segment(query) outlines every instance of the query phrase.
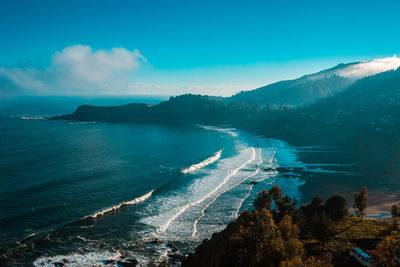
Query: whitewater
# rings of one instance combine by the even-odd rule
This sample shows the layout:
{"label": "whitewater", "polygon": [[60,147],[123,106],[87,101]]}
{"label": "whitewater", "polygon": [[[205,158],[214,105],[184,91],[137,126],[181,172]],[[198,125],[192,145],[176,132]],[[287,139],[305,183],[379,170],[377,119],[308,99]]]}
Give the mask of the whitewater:
{"label": "whitewater", "polygon": [[[164,240],[200,240],[205,238],[210,231],[216,231],[220,228],[219,223],[215,226],[203,229],[205,225],[210,225],[209,219],[217,219],[212,215],[216,212],[221,213],[215,208],[219,206],[225,210],[223,216],[219,215],[221,226],[237,217],[244,204],[246,210],[254,199],[254,195],[248,202],[254,187],[271,186],[277,181],[272,177],[276,177],[278,173],[275,169],[279,166],[277,162],[277,152],[286,146],[276,141],[264,143],[264,139],[247,135],[243,135],[235,129],[224,129],[213,127],[201,126],[201,128],[212,131],[216,131],[230,136],[236,140],[238,155],[216,159],[219,154],[220,150],[210,157],[199,163],[193,164],[197,168],[191,168],[198,170],[197,166],[204,170],[201,176],[188,185],[187,189],[177,194],[166,195],[155,200],[155,205],[159,207],[159,214],[142,220],[144,223],[154,226],[156,230],[152,233],[153,237]],[[234,199],[228,200],[232,194],[234,195]],[[212,164],[212,169],[206,169]],[[287,150],[284,154],[290,154]],[[267,158],[265,163],[263,157]],[[200,224],[202,229],[198,229]],[[268,171],[263,170],[266,167]]]}
{"label": "whitewater", "polygon": [[182,170],[182,173],[186,174],[192,172],[193,172],[211,164],[215,162],[220,158],[222,153],[222,149],[218,151],[212,156],[199,163],[191,165],[190,167]]}
{"label": "whitewater", "polygon": [[142,196],[139,197],[132,200],[123,202],[117,205],[113,206],[109,208],[104,209],[91,215],[86,216],[82,219],[92,218],[95,218],[99,216],[103,216],[110,212],[115,211],[125,206],[137,204],[143,202],[151,197],[154,191],[155,190],[151,190],[151,191]]}
{"label": "whitewater", "polygon": [[237,168],[233,170],[230,174],[225,177],[221,183],[217,185],[214,189],[199,199],[184,206],[179,208],[178,211],[161,226],[158,231],[161,232],[165,232],[168,228],[171,223],[178,217],[188,209],[189,207],[197,205],[201,203],[208,198],[214,194],[233,176],[240,170],[243,168],[252,161],[254,160],[255,156],[255,151],[253,147],[252,148],[252,155],[250,159],[245,162]]}
{"label": "whitewater", "polygon": [[[237,183],[221,192],[215,196],[213,200],[208,203],[201,211],[201,215],[194,221],[193,227],[193,231],[191,237],[194,238],[197,232],[197,225],[200,219],[204,217],[205,213],[205,212],[211,204],[213,204],[220,196],[226,192],[231,190],[250,178],[258,174],[260,170],[260,165],[263,161],[262,160],[261,151],[261,147],[259,150],[259,154],[260,160],[258,164],[257,163],[257,168],[255,171],[255,172],[241,180]],[[252,161],[253,161],[255,157],[255,153],[253,153],[252,157]],[[254,147],[253,150],[254,152]]]}

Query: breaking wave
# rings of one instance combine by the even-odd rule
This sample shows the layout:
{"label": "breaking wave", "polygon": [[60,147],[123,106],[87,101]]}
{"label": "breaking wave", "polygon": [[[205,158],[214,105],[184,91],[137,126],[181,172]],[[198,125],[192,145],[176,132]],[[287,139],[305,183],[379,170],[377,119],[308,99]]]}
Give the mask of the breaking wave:
{"label": "breaking wave", "polygon": [[95,121],[69,121],[67,122],[64,123],[70,125],[81,124],[94,124],[98,122]]}
{"label": "breaking wave", "polygon": [[105,215],[107,213],[120,209],[120,208],[125,206],[137,204],[143,202],[151,197],[154,191],[155,190],[151,190],[151,191],[144,195],[140,197],[134,199],[130,201],[123,202],[119,204],[114,206],[100,211],[94,214],[86,216],[82,219],[92,218],[96,218],[96,217]]}
{"label": "breaking wave", "polygon": [[45,257],[45,256],[37,258],[33,263],[34,266],[93,266],[111,266],[106,263],[109,262],[113,262],[118,260],[122,255],[118,252],[113,253],[111,252],[92,252],[84,254],[79,254],[61,255]]}
{"label": "breaking wave", "polygon": [[187,204],[181,208],[171,217],[158,229],[157,228],[157,232],[165,233],[166,231],[169,227],[171,223],[189,208],[193,206],[197,205],[201,203],[216,193],[223,185],[227,183],[230,178],[235,175],[248,164],[254,160],[255,158],[255,150],[252,146],[251,148],[252,150],[252,154],[251,158],[235,169],[229,174],[225,177],[223,181],[217,185],[214,189],[199,199],[188,204]]}
{"label": "breaking wave", "polygon": [[201,162],[190,166],[190,167],[183,170],[182,169],[182,173],[186,174],[192,172],[193,172],[202,168],[215,162],[221,157],[222,149],[214,153],[214,155]]}
{"label": "breaking wave", "polygon": [[[275,172],[270,176],[264,177],[255,181],[255,183],[251,184],[248,192],[240,201],[238,205],[234,214],[235,218],[237,218],[239,214],[240,209],[245,200],[249,197],[252,191],[255,184],[256,183],[269,179],[276,176],[278,173],[277,171],[273,171]],[[269,161],[269,166],[271,166],[275,159],[275,154],[276,152],[273,148],[273,153]],[[256,170],[260,170],[260,166],[263,161],[262,162],[261,147],[260,149],[260,162],[258,165],[258,169]],[[273,180],[269,183],[266,184],[271,184],[276,180]]]}
{"label": "breaking wave", "polygon": [[[197,232],[197,225],[199,221],[205,214],[205,212],[211,204],[215,202],[221,195],[231,190],[250,178],[253,177],[258,174],[260,170],[260,166],[262,163],[263,162],[261,154],[261,148],[259,148],[259,158],[260,160],[258,164],[257,165],[257,169],[251,174],[238,182],[232,186],[228,188],[216,195],[214,199],[210,202],[201,210],[201,214],[194,222],[193,227],[193,231],[191,237],[194,238]],[[255,153],[254,153],[252,158],[253,158],[253,161],[255,157]],[[253,148],[253,153],[254,151],[254,149]]]}
{"label": "breaking wave", "polygon": [[221,132],[227,134],[228,134],[233,137],[236,138],[238,137],[238,133],[237,133],[235,128],[221,128],[213,126],[211,126],[197,125],[201,128],[207,130],[211,130]]}
{"label": "breaking wave", "polygon": [[19,118],[26,120],[44,120],[45,118],[41,116],[22,116]]}

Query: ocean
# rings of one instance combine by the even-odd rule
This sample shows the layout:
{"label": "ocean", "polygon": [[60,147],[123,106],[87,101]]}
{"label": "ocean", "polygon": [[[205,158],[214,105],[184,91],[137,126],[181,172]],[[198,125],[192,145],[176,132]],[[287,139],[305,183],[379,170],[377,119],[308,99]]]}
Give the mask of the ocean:
{"label": "ocean", "polygon": [[181,126],[141,124],[115,124],[96,122],[75,122],[46,120],[49,116],[70,113],[80,104],[113,105],[133,102],[158,103],[166,98],[135,98],[22,97],[14,99],[2,99],[0,105],[0,264],[7,266],[93,266],[117,266],[118,261],[134,259],[144,266],[166,261],[177,265],[180,256],[192,251],[203,239],[211,237],[212,233],[220,231],[243,211],[252,209],[254,200],[258,192],[277,184],[289,195],[301,201],[303,197],[298,188],[306,182],[300,177],[293,176],[283,179],[278,176],[277,167],[300,164],[296,159],[296,151],[283,141],[263,138],[233,129],[199,125]]}

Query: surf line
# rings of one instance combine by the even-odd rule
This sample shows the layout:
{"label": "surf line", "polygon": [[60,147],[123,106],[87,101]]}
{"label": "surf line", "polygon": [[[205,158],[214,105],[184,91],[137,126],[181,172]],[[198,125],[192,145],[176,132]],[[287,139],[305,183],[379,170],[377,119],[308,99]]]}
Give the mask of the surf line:
{"label": "surf line", "polygon": [[94,214],[86,216],[82,219],[93,218],[95,218],[99,216],[101,216],[114,210],[120,209],[121,207],[129,205],[137,204],[143,202],[149,198],[150,198],[154,191],[155,190],[151,190],[151,191],[144,195],[140,197],[134,199],[130,201],[123,202],[117,205],[100,211]]}
{"label": "surf line", "polygon": [[186,174],[197,170],[202,168],[217,161],[221,156],[222,150],[224,149],[222,149],[218,151],[212,156],[199,163],[191,165],[190,167],[183,170],[182,169],[182,173]]}
{"label": "surf line", "polygon": [[237,168],[233,170],[230,174],[228,174],[220,184],[215,187],[212,191],[208,193],[204,196],[196,201],[190,203],[186,205],[182,208],[170,218],[161,227],[157,229],[157,232],[165,233],[166,231],[169,227],[171,223],[183,213],[190,207],[194,206],[201,203],[208,198],[218,191],[231,177],[235,175],[248,164],[255,159],[255,151],[254,147],[251,147],[252,151],[252,157]]}
{"label": "surf line", "polygon": [[[252,190],[254,186],[254,184],[252,184],[249,189],[248,193],[247,194],[240,202],[236,210],[235,215],[234,213],[235,218],[237,218],[241,207],[244,201],[249,197]],[[263,179],[257,181],[257,182],[265,180],[270,178],[272,177],[268,177]],[[276,181],[274,180],[270,182],[266,184],[265,185],[273,184],[272,183]]]}
{"label": "surf line", "polygon": [[[214,199],[210,202],[201,210],[201,214],[194,222],[193,227],[193,231],[191,237],[194,238],[197,232],[197,225],[200,219],[205,216],[205,212],[211,204],[215,202],[221,195],[231,190],[250,178],[253,177],[258,174],[260,170],[260,166],[262,163],[263,162],[261,154],[261,148],[259,148],[259,156],[260,160],[258,164],[257,163],[257,168],[255,172],[248,176],[244,179],[235,184],[229,188],[221,192],[217,195],[216,195]],[[253,156],[253,161],[255,158],[255,153]]]}
{"label": "surf line", "polygon": [[[197,226],[198,222],[205,214],[205,212],[211,204],[215,202],[221,195],[231,190],[250,178],[253,177],[259,173],[260,169],[260,167],[258,167],[262,164],[261,147],[259,153],[260,160],[258,164],[257,163],[257,168],[255,172],[245,178],[229,188],[216,195],[214,199],[210,202],[201,210],[201,214],[195,221],[193,225],[192,239],[194,236],[195,238],[195,236],[197,232]],[[253,157],[253,161],[255,157],[255,155],[254,154]]]}
{"label": "surf line", "polygon": [[[241,207],[244,201],[249,197],[254,186],[254,184],[253,183],[250,187],[248,192],[244,198],[240,201],[238,206],[234,215],[235,217],[236,218],[237,218]],[[255,181],[257,183],[276,176],[278,173],[279,172],[275,171],[274,175],[263,178],[260,179]],[[271,167],[273,161],[275,158],[275,150],[273,150],[273,153],[271,158],[269,162]],[[266,184],[271,184],[276,180],[274,180],[269,183]],[[260,160],[261,158],[261,152],[260,154]]]}

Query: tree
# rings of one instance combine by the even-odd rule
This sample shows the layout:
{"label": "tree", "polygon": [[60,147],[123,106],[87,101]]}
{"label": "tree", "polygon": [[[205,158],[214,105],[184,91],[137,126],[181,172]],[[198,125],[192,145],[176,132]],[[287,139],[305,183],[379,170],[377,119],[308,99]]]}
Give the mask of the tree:
{"label": "tree", "polygon": [[396,241],[387,237],[386,237],[384,241],[378,244],[375,252],[372,253],[372,261],[376,266],[380,266],[391,267],[400,266],[400,259],[399,261],[400,253],[400,246],[399,241]]}
{"label": "tree", "polygon": [[274,200],[276,202],[280,201],[283,197],[282,189],[277,185],[276,185],[272,187],[271,188],[269,191],[270,194],[273,201]]}
{"label": "tree", "polygon": [[261,209],[265,208],[268,210],[269,210],[272,204],[270,193],[268,192],[265,189],[260,192],[259,192],[257,197],[254,202],[254,205],[257,210],[261,210]]}
{"label": "tree", "polygon": [[223,230],[219,233],[213,234],[210,240],[203,241],[197,248],[195,253],[188,256],[182,263],[182,267],[223,266],[278,266],[281,261],[287,259],[285,244],[281,236],[280,230],[274,221],[271,212],[264,208],[251,212],[247,211],[242,213],[237,219],[232,222]]}
{"label": "tree", "polygon": [[303,244],[300,240],[299,237],[300,234],[300,230],[297,225],[292,223],[292,217],[288,215],[285,215],[279,224],[278,227],[280,231],[282,239],[283,239],[285,246],[286,253],[285,254],[287,259],[292,259],[296,257],[299,257],[304,258],[305,254],[305,252]]}
{"label": "tree", "polygon": [[339,220],[343,219],[344,216],[347,215],[348,210],[347,207],[347,200],[343,197],[339,195],[335,195],[331,197],[326,201],[326,208],[329,216],[334,220]]}
{"label": "tree", "polygon": [[317,239],[323,242],[328,240],[332,237],[332,232],[330,230],[331,221],[329,217],[327,216],[326,212],[321,212],[323,213],[315,213],[311,219],[310,220],[311,231],[313,236]]}
{"label": "tree", "polygon": [[367,208],[368,204],[368,197],[367,188],[365,185],[361,190],[354,193],[354,202],[353,207],[358,217],[360,217],[362,222],[365,213],[365,209]]}
{"label": "tree", "polygon": [[333,266],[331,263],[327,262],[323,262],[319,260],[318,261],[315,257],[311,256],[304,260],[299,257],[295,257],[295,258],[289,260],[283,261],[280,263],[280,267],[300,267],[298,266],[305,267],[311,267],[320,266],[329,267]]}
{"label": "tree", "polygon": [[293,221],[300,229],[300,235],[303,236],[306,232],[306,227],[307,219],[305,214],[302,209],[298,209],[294,212],[293,217]]}
{"label": "tree", "polygon": [[[282,189],[277,185],[272,187],[269,191],[264,190],[258,193],[258,195],[254,202],[254,205],[257,210],[262,210],[260,209],[266,208],[267,210],[271,210],[271,214],[273,215],[275,220],[277,223],[286,215],[293,216],[296,210],[297,200],[291,198],[287,195],[283,196]],[[272,211],[271,208],[272,204],[274,204],[274,208]]]}
{"label": "tree", "polygon": [[290,197],[286,195],[274,203],[276,205],[279,212],[278,221],[279,221],[286,215],[288,215],[293,216],[296,210],[297,200],[295,199],[290,198]]}
{"label": "tree", "polygon": [[259,210],[263,208],[270,209],[273,202],[275,202],[275,208],[278,208],[278,204],[283,198],[283,196],[282,189],[277,185],[272,187],[269,191],[263,190],[259,192],[257,197],[254,203],[255,208]]}
{"label": "tree", "polygon": [[321,197],[317,196],[312,199],[311,206],[319,206],[323,204],[323,199]]}
{"label": "tree", "polygon": [[396,203],[398,204],[394,204],[391,209],[391,213],[393,218],[393,223],[396,227],[397,225],[397,217],[400,217],[400,203]]}

